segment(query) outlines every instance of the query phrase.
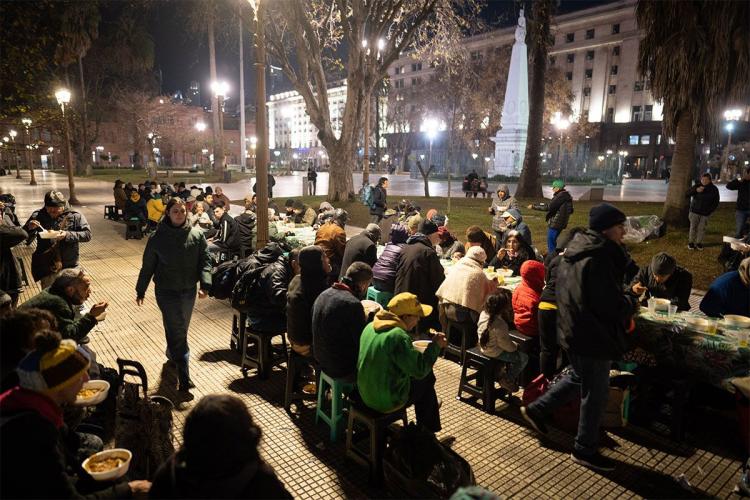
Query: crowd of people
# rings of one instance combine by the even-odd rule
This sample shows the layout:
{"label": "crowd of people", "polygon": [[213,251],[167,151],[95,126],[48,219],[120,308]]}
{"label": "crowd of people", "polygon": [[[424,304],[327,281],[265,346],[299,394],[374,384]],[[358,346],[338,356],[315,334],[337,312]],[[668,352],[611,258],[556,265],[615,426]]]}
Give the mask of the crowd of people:
{"label": "crowd of people", "polygon": [[[151,281],[164,326],[167,360],[177,373],[178,391],[186,392],[196,387],[190,376],[188,334],[195,299],[208,297],[215,267],[234,256],[247,274],[248,329],[274,334],[287,333],[292,350],[329,376],[355,387],[352,396],[376,412],[389,413],[414,405],[418,425],[434,433],[442,429],[433,368],[441,349],[452,343],[448,323],[467,324],[476,335],[469,343],[485,356],[503,361],[496,380],[508,393],[518,390],[519,376],[538,357],[538,371],[549,381],[569,366],[554,387],[521,410],[530,427],[543,434],[555,409],[578,397],[582,404],[572,460],[597,470],[611,470],[615,465],[598,451],[599,428],[607,401],[610,365],[625,353],[638,309],[651,297],[667,299],[681,310],[689,310],[693,275],[671,255],[661,251],[647,263],[635,264],[624,244],[626,214],[606,202],[590,208],[587,227],[567,228],[575,205],[562,180],[554,180],[552,201],[527,208],[546,211],[546,250],[535,248],[520,206],[506,185],[499,185],[488,209],[488,230],[470,225],[462,236],[451,233],[447,216],[402,199],[387,216],[387,177],[373,187],[370,225],[346,241],[347,212],[324,201],[317,210],[298,200],[288,200],[281,209],[271,202],[267,217],[315,229],[315,244],[287,251],[275,242],[256,249],[255,225],[258,217],[254,195],[245,198],[242,215],[229,216],[230,201],[220,189],[115,182],[114,199],[126,218],[139,218],[150,231],[135,289],[137,306],[143,305]],[[2,482],[3,496],[73,496],[90,492],[79,458],[103,445],[66,423],[65,409],[88,378],[106,378],[109,369],[97,362],[88,335],[106,316],[108,302],[98,302],[82,313],[91,293],[91,280],[80,264],[79,245],[93,238],[84,215],[70,207],[61,192],[48,191],[41,207],[21,226],[9,198],[2,198],[0,300],[2,358],[0,446],[5,454],[27,453],[42,459],[32,476],[22,459]],[[185,420],[183,447],[157,473],[153,484],[139,480],[114,486],[109,494],[119,497],[151,491],[154,497],[177,498],[187,495],[262,491],[267,498],[290,496],[257,452],[260,430],[241,401],[230,396],[209,396],[200,401]],[[707,316],[750,315],[750,257],[745,256],[714,281],[699,306]],[[716,187],[705,176],[691,188],[690,249],[701,250],[707,220],[716,207]],[[32,275],[43,290],[19,306],[20,273],[10,248],[23,242],[37,241],[31,264]],[[736,237],[747,239],[750,169],[729,189],[738,189]],[[363,302],[370,288],[392,297],[376,312],[366,311]],[[515,333],[536,340],[539,348],[529,354],[514,339]],[[511,292],[496,276],[500,270],[518,282]],[[412,341],[428,338],[428,347],[419,350]],[[316,179],[308,175],[309,189],[314,192]],[[20,436],[34,436],[32,446]]]}

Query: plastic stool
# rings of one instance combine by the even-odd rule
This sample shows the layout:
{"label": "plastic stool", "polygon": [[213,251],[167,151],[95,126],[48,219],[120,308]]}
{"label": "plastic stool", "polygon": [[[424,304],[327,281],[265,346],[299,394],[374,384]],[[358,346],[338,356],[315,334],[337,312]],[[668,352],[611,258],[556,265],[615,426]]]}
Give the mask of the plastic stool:
{"label": "plastic stool", "polygon": [[290,412],[292,402],[296,401],[315,400],[317,394],[310,394],[306,393],[301,390],[295,392],[295,388],[299,381],[300,376],[303,372],[304,368],[309,367],[315,368],[315,360],[310,356],[304,356],[296,352],[290,347],[288,355],[284,407],[287,412]]}
{"label": "plastic stool", "polygon": [[[385,449],[388,429],[389,425],[401,419],[405,428],[408,423],[406,409],[404,408],[391,413],[383,414],[369,408],[360,402],[356,402],[351,405],[349,412],[346,443],[346,456],[358,463],[368,467],[370,482],[377,484],[382,481],[382,475],[383,453]],[[353,430],[358,421],[368,430],[368,447],[359,447],[353,438]]]}
{"label": "plastic stool", "polygon": [[115,205],[105,205],[104,208],[104,218],[107,219],[113,220],[117,220],[118,217],[117,208]]}
{"label": "plastic stool", "polygon": [[143,234],[142,229],[142,223],[140,219],[136,218],[129,218],[127,222],[125,237],[126,241],[131,238],[136,239],[142,239]]}
{"label": "plastic stool", "polygon": [[[321,418],[330,428],[330,441],[335,442],[338,437],[339,428],[342,423],[344,416],[344,407],[346,404],[345,396],[349,394],[354,388],[354,383],[348,382],[342,379],[336,379],[329,376],[320,369],[320,373],[317,390],[318,392],[317,400],[316,417],[316,425]],[[324,404],[328,387],[331,391],[331,410],[330,415],[325,412]]]}
{"label": "plastic stool", "polygon": [[[459,361],[459,364],[463,364],[467,348],[467,345],[476,345],[477,328],[476,324],[471,323],[459,322],[447,319],[447,326],[445,334],[449,342],[445,349],[444,356],[452,355],[458,357]],[[451,334],[452,329],[459,332],[461,336],[461,345],[454,344],[450,342]]]}
{"label": "plastic stool", "polygon": [[[495,380],[498,364],[505,362],[483,355],[478,347],[466,350],[458,391],[456,398],[461,401],[464,391],[473,397],[482,400],[482,410],[490,414],[494,413],[496,400],[501,399],[509,403],[511,395],[502,388],[496,388]],[[473,369],[473,373],[468,372]]]}
{"label": "plastic stool", "polygon": [[512,340],[518,345],[518,349],[528,355],[529,361],[524,369],[519,376],[518,383],[525,388],[539,373],[539,361],[540,345],[538,336],[532,337],[527,336],[515,330],[511,330],[509,334]]}
{"label": "plastic stool", "polygon": [[[243,376],[247,376],[247,372],[252,368],[256,368],[258,376],[261,380],[267,378],[273,366],[276,366],[285,362],[287,358],[287,347],[285,337],[285,332],[262,332],[249,330],[248,325],[244,325],[244,340],[242,346],[241,369]],[[276,336],[281,336],[282,341],[281,345],[274,346],[271,341]],[[255,344],[256,351],[254,356],[248,348]]]}
{"label": "plastic stool", "polygon": [[388,302],[393,298],[394,294],[390,292],[381,291],[372,286],[370,286],[367,291],[366,300],[372,300],[380,304],[383,308],[387,308]]}

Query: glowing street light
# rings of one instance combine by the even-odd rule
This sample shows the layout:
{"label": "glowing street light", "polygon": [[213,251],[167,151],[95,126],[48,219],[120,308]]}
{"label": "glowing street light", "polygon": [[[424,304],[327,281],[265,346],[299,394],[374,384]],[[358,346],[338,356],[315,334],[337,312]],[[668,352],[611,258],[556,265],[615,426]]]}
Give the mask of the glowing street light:
{"label": "glowing street light", "polygon": [[71,99],[71,92],[65,88],[60,88],[54,94],[57,102],[61,107],[65,134],[66,156],[69,191],[69,203],[74,205],[79,203],[75,194],[75,189],[73,173],[73,164],[72,151],[68,121],[65,115],[65,108]]}
{"label": "glowing street light", "polygon": [[228,96],[229,86],[226,81],[221,80],[219,81],[213,81],[210,86],[212,91],[216,97],[224,97]]}
{"label": "glowing street light", "polygon": [[551,120],[552,125],[559,131],[560,135],[558,155],[557,169],[560,174],[562,171],[562,146],[564,133],[569,127],[572,121],[572,117],[564,117],[561,112],[556,112]]}
{"label": "glowing street light", "polygon": [[206,130],[207,126],[204,122],[196,122],[195,127],[196,130],[200,132],[204,132]]}

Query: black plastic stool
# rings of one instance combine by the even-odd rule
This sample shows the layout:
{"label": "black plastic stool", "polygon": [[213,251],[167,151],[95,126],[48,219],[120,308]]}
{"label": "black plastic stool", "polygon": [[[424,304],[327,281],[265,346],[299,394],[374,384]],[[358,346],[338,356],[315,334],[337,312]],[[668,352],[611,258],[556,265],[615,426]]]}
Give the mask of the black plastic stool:
{"label": "black plastic stool", "polygon": [[136,239],[142,239],[143,235],[142,228],[142,223],[140,219],[132,218],[127,220],[126,224],[126,228],[125,239],[127,240],[131,238]]}
{"label": "black plastic stool", "polygon": [[494,413],[496,400],[501,399],[506,402],[510,402],[511,395],[505,389],[496,387],[495,383],[498,366],[506,363],[500,360],[488,357],[482,354],[478,346],[466,351],[457,394],[457,399],[461,401],[463,393],[467,393],[471,396],[482,401],[482,409],[488,413]]}
{"label": "black plastic stool", "polygon": [[[245,377],[249,369],[254,368],[257,370],[259,378],[263,379],[267,378],[272,367],[286,362],[287,358],[287,347],[285,337],[285,332],[262,332],[252,331],[248,329],[247,325],[244,325],[244,339],[242,346],[241,371]],[[272,345],[272,339],[277,336],[281,336],[282,341],[281,345]],[[250,352],[251,346],[255,346],[255,354]]]}
{"label": "black plastic stool", "polygon": [[[459,359],[459,364],[463,364],[467,348],[476,344],[476,325],[472,323],[459,322],[447,319],[446,337],[448,340],[448,344],[445,349],[444,353],[444,357],[455,356]],[[451,331],[457,331],[461,336],[461,341],[460,345],[451,343]]]}
{"label": "black plastic stool", "polygon": [[[383,456],[385,449],[389,425],[401,420],[404,426],[408,425],[406,407],[391,413],[383,414],[369,408],[359,401],[353,401],[350,407],[347,430],[346,447],[346,455],[359,464],[368,467],[370,481],[374,484],[380,484],[383,474],[382,470]],[[368,433],[368,442],[366,447],[358,446],[353,437],[354,427],[358,422],[366,428]]]}
{"label": "black plastic stool", "polygon": [[[289,413],[292,402],[297,401],[316,400],[318,394],[314,393],[310,394],[306,393],[301,390],[297,391],[294,389],[299,385],[300,379],[300,375],[304,374],[305,368],[311,367],[317,373],[315,365],[315,360],[310,356],[304,356],[296,352],[290,346],[287,362],[287,369],[284,406],[285,410]],[[315,378],[317,382],[317,375]]]}

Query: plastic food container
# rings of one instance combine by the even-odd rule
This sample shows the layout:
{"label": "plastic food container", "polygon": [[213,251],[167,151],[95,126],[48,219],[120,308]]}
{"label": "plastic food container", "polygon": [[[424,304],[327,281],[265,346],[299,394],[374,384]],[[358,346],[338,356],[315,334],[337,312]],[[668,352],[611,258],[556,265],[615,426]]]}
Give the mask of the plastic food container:
{"label": "plastic food container", "polygon": [[[83,469],[97,481],[111,481],[119,478],[123,476],[127,473],[132,458],[132,454],[129,450],[122,448],[116,448],[97,453],[91,456],[82,463]],[[94,469],[102,462],[111,459],[119,459],[119,465],[100,472],[95,472]]]}

